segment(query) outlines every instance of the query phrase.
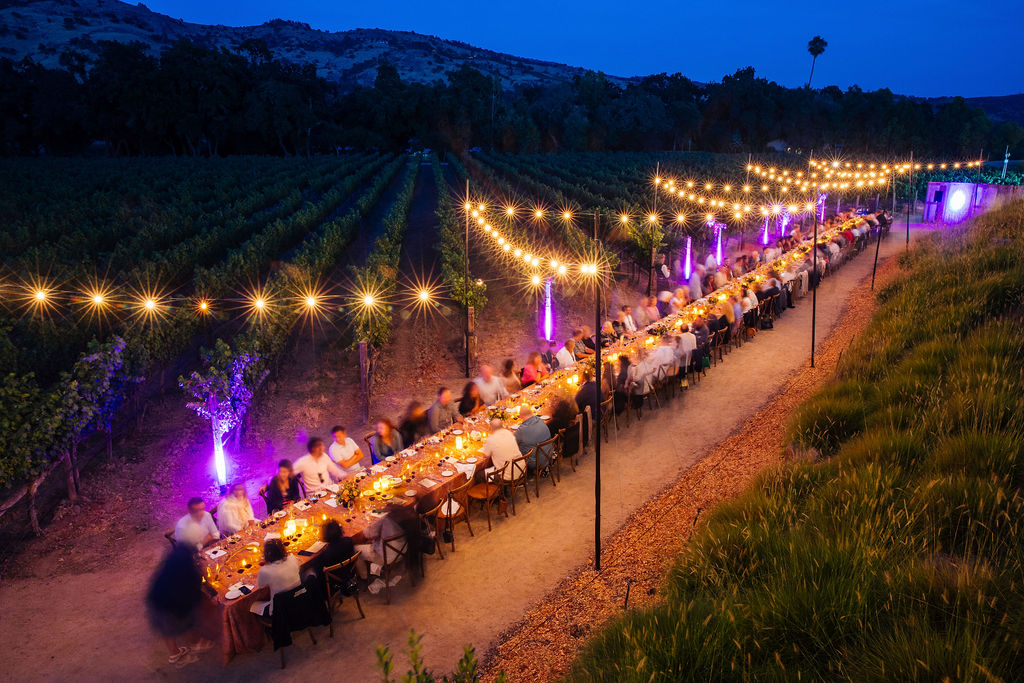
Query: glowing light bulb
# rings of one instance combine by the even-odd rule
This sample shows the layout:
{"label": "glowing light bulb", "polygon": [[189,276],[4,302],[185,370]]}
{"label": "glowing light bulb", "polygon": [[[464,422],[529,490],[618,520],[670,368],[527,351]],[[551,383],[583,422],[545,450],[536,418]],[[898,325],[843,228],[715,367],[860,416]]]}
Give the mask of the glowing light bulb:
{"label": "glowing light bulb", "polygon": [[623,223],[628,223],[629,219],[629,218],[626,214],[622,214],[620,217],[620,221]]}
{"label": "glowing light bulb", "polygon": [[368,294],[363,297],[363,304],[366,306],[373,306],[375,302],[375,298],[371,295]]}
{"label": "glowing light bulb", "polygon": [[45,291],[40,289],[35,291],[34,297],[36,300],[41,302],[46,300],[47,294]]}
{"label": "glowing light bulb", "polygon": [[539,285],[541,282],[541,278],[537,275],[533,275],[531,279],[531,283],[535,286]]}
{"label": "glowing light bulb", "polygon": [[542,218],[543,216],[543,211],[539,209],[534,212],[535,217],[538,218]]}
{"label": "glowing light bulb", "polygon": [[563,218],[566,220],[570,220],[572,217],[572,213],[567,211],[563,213]]}
{"label": "glowing light bulb", "polygon": [[153,299],[149,298],[151,299],[146,299],[144,303],[145,308],[149,310],[154,310],[156,307],[156,303]]}
{"label": "glowing light bulb", "polygon": [[260,310],[264,309],[266,303],[263,298],[258,298],[254,300],[254,305],[256,309]]}
{"label": "glowing light bulb", "polygon": [[430,292],[425,289],[421,289],[418,294],[420,301],[427,302],[430,298]]}
{"label": "glowing light bulb", "polygon": [[102,305],[104,302],[104,297],[100,294],[97,293],[92,296],[92,303],[96,305]]}
{"label": "glowing light bulb", "polygon": [[316,307],[317,302],[314,296],[309,296],[305,298],[305,303],[307,307],[312,308]]}

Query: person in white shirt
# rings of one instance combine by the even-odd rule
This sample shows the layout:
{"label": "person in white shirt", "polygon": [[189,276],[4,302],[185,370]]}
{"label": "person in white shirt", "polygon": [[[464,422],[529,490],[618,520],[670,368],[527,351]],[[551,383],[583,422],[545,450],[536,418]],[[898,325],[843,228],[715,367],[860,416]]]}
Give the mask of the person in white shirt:
{"label": "person in white shirt", "polygon": [[685,326],[683,332],[679,337],[678,344],[677,357],[680,367],[684,368],[688,367],[691,359],[692,353],[697,347],[697,341],[696,337],[690,330],[689,326]]}
{"label": "person in white shirt", "polygon": [[637,324],[632,314],[632,306],[624,305],[621,310],[625,315],[623,322],[626,332],[633,333],[637,331]]}
{"label": "person in white shirt", "polygon": [[263,551],[265,564],[259,570],[257,576],[257,588],[269,587],[270,601],[254,603],[249,610],[267,616],[273,615],[273,597],[279,593],[293,589],[301,584],[300,569],[300,564],[297,557],[288,553],[280,539],[270,539],[265,542]]}
{"label": "person in white shirt", "polygon": [[577,361],[574,352],[575,340],[571,338],[564,343],[562,350],[561,348],[556,355],[559,369],[564,369],[569,367]]}
{"label": "person in white shirt", "polygon": [[339,425],[332,428],[333,441],[328,450],[329,456],[338,466],[345,475],[356,474],[364,469],[362,462],[363,454],[354,440],[347,436],[347,432],[345,427]]}
{"label": "person in white shirt", "polygon": [[484,364],[480,368],[480,376],[474,380],[479,388],[480,397],[484,404],[489,406],[509,396],[503,379],[495,375],[492,366]]}
{"label": "person in white shirt", "polygon": [[252,506],[247,496],[244,483],[234,484],[229,493],[218,506],[220,530],[226,535],[231,535],[237,533],[244,528],[255,524],[255,518]]}
{"label": "person in white shirt", "polygon": [[307,444],[308,453],[294,462],[293,469],[295,474],[302,477],[308,495],[318,491],[335,481],[340,480],[344,475],[338,467],[326,454],[323,440],[314,436]]}
{"label": "person in white shirt", "polygon": [[712,272],[718,268],[718,264],[715,255],[712,253],[708,255],[708,256],[705,262],[705,268],[707,272]]}
{"label": "person in white shirt", "polygon": [[670,313],[679,313],[683,311],[688,304],[687,290],[681,288],[677,288],[674,293],[674,295],[669,301]]}
{"label": "person in white shirt", "polygon": [[659,346],[653,352],[650,357],[651,366],[656,373],[660,369],[664,369],[667,373],[675,364],[675,353],[674,348],[675,344],[672,336],[666,334],[661,337]]}
{"label": "person in white shirt", "polygon": [[174,535],[176,542],[185,544],[200,549],[206,545],[220,538],[220,533],[210,513],[205,511],[205,504],[201,497],[192,497],[188,503],[188,513],[176,523]]}
{"label": "person in white shirt", "polygon": [[[489,457],[496,471],[501,471],[507,463],[522,456],[518,443],[513,433],[504,427],[503,421],[494,418],[490,423],[491,432],[485,441],[482,452]],[[520,463],[515,470],[510,466],[503,474],[503,479],[513,479],[517,476],[522,474],[524,463]]]}

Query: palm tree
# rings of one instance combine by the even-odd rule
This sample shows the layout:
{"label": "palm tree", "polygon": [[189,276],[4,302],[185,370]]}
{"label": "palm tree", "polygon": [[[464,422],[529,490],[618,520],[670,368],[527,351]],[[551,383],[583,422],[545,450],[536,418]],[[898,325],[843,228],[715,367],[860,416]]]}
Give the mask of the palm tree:
{"label": "palm tree", "polygon": [[811,80],[813,76],[814,67],[817,57],[824,53],[828,43],[821,36],[817,35],[808,42],[808,51],[812,56],[812,64],[810,74],[808,81],[807,87],[810,88]]}

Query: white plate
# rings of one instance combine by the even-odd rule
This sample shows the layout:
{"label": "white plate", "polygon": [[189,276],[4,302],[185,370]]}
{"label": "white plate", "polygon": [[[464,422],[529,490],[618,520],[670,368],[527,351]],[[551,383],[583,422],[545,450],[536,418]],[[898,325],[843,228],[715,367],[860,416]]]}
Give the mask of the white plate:
{"label": "white plate", "polygon": [[391,455],[393,456],[388,456],[385,458],[386,462],[393,462],[396,460],[395,456]]}
{"label": "white plate", "polygon": [[463,433],[463,431],[459,429],[456,429],[452,430],[451,434],[456,435],[462,435]]}
{"label": "white plate", "polygon": [[454,471],[450,470],[445,470],[441,472],[442,476],[446,477],[450,477],[454,475]]}
{"label": "white plate", "polygon": [[283,518],[286,514],[287,513],[283,510],[279,510],[274,513],[274,518],[279,519]]}
{"label": "white plate", "polygon": [[233,600],[238,598],[243,595],[241,591],[237,589],[233,589],[228,591],[225,595],[225,599],[229,600]]}
{"label": "white plate", "polygon": [[542,415],[539,415],[541,419],[546,421],[549,420],[550,420],[550,415],[540,414]]}
{"label": "white plate", "polygon": [[404,493],[405,496],[410,497],[415,497],[417,493],[415,490],[411,489],[407,489]]}
{"label": "white plate", "polygon": [[475,457],[470,457],[466,459],[467,464],[468,463],[475,463],[477,462],[477,458]]}

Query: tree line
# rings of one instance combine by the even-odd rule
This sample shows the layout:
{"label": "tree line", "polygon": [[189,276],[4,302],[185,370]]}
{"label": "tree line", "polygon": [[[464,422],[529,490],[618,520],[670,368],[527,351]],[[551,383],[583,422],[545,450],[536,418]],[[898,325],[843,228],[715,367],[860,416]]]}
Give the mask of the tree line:
{"label": "tree line", "polygon": [[143,43],[100,42],[95,56],[68,49],[60,56],[60,68],[47,68],[29,60],[0,60],[0,153],[7,155],[67,155],[83,153],[98,145],[105,153],[120,155],[328,154],[343,148],[401,150],[411,146],[458,151],[478,147],[509,153],[569,151],[652,151],[697,149],[716,152],[764,152],[769,142],[783,141],[790,149],[900,155],[914,151],[923,156],[975,159],[982,148],[998,156],[1008,144],[1014,157],[1024,154],[1024,127],[1012,122],[997,122],[959,97],[936,108],[927,101],[897,96],[888,90],[786,88],[758,76],[750,66],[718,81],[701,85],[679,74],[657,74],[621,86],[599,72],[588,72],[570,82],[503,88],[499,80],[464,64],[434,83],[406,83],[391,64],[380,63],[374,85],[345,92],[318,75],[314,66],[276,59],[263,40],[247,40],[228,50],[179,41],[154,57]]}

